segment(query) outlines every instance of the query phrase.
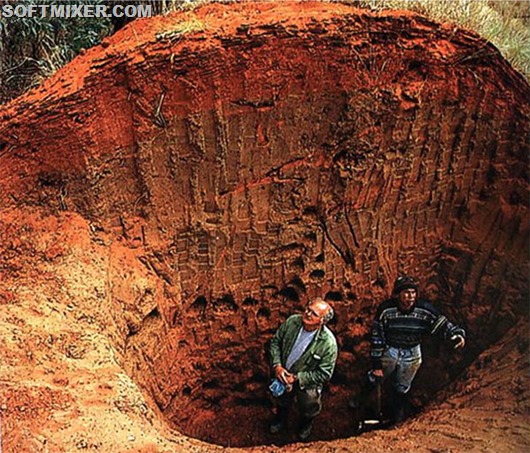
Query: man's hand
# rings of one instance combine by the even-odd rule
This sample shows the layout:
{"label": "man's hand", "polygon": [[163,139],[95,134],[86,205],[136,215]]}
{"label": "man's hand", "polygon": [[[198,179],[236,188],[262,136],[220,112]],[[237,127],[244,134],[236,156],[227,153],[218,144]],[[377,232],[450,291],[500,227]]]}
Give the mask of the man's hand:
{"label": "man's hand", "polygon": [[280,380],[283,384],[288,385],[289,385],[289,383],[287,379],[289,374],[291,374],[280,364],[279,364],[274,367],[274,373],[276,378]]}
{"label": "man's hand", "polygon": [[296,380],[296,375],[292,374],[280,364],[279,364],[274,367],[274,369],[275,377],[278,379],[287,386],[292,386]]}
{"label": "man's hand", "polygon": [[289,373],[287,373],[286,378],[287,383],[289,386],[293,386],[297,379],[297,376],[293,374]]}
{"label": "man's hand", "polygon": [[451,341],[454,349],[459,349],[465,346],[465,339],[463,336],[459,335],[454,335],[451,337]]}

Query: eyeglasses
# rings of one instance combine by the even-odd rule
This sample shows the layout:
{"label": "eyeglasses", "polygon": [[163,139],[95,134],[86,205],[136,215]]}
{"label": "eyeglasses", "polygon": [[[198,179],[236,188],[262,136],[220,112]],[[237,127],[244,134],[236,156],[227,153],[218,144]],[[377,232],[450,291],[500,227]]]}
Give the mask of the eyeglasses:
{"label": "eyeglasses", "polygon": [[312,309],[310,307],[306,307],[305,312],[307,314],[311,316],[311,317],[320,318],[322,317]]}

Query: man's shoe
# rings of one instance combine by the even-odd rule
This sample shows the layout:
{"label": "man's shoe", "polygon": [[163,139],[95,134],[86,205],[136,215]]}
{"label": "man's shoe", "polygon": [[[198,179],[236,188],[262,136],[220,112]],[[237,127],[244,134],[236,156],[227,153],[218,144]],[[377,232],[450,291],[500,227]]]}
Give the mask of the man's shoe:
{"label": "man's shoe", "polygon": [[405,394],[398,394],[395,402],[394,411],[394,421],[397,425],[401,423],[407,418],[408,406],[408,396]]}
{"label": "man's shoe", "polygon": [[280,406],[276,408],[276,413],[269,427],[269,432],[272,434],[276,434],[283,430],[286,427],[289,413],[289,407],[284,407]]}
{"label": "man's shoe", "polygon": [[312,419],[306,419],[304,420],[303,420],[300,426],[300,428],[298,432],[298,436],[301,441],[305,441],[310,437],[312,430]]}

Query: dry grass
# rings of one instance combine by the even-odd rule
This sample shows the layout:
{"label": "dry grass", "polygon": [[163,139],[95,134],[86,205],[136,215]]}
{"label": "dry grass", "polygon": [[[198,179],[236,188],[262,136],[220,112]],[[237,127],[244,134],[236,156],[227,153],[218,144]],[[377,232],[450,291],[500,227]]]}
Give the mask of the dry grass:
{"label": "dry grass", "polygon": [[345,1],[345,3],[356,3],[375,10],[388,9],[405,9],[414,11],[440,22],[450,22],[467,29],[474,31],[495,45],[507,60],[530,81],[530,0],[362,0],[360,1]]}
{"label": "dry grass", "polygon": [[[495,45],[508,61],[530,81],[530,0],[321,0],[324,1],[351,4],[376,10],[388,9],[411,10],[419,13],[439,22],[449,22],[461,27],[474,31]],[[206,3],[229,3],[271,1],[271,0],[163,0],[166,10],[185,9],[197,7]]]}

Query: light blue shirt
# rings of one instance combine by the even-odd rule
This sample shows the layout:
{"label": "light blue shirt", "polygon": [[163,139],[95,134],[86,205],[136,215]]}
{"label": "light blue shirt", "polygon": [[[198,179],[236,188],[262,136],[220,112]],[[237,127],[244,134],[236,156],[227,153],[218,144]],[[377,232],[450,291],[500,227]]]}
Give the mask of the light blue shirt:
{"label": "light blue shirt", "polygon": [[317,333],[319,329],[312,331],[307,331],[302,327],[299,332],[295,342],[288,357],[286,361],[286,369],[290,370],[291,366],[301,357]]}

